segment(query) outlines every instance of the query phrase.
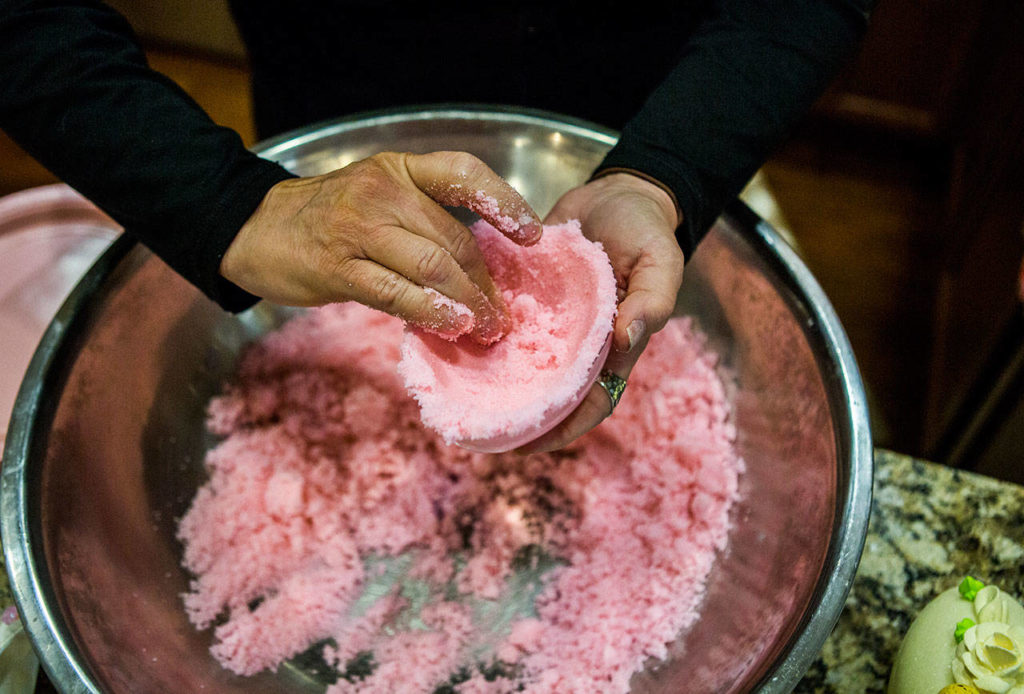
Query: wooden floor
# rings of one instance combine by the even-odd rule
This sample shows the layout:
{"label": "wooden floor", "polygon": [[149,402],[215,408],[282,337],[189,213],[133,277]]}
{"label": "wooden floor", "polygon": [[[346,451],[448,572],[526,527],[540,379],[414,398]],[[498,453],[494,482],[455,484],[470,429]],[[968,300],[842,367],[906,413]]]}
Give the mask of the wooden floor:
{"label": "wooden floor", "polygon": [[[930,242],[929,221],[942,197],[931,171],[940,164],[926,153],[894,140],[863,137],[829,127],[808,124],[765,167],[763,173],[796,240],[797,246],[833,303],[849,335],[868,387],[877,443],[909,453],[916,453],[924,394],[934,296],[934,247]],[[151,64],[180,83],[217,121],[236,129],[248,145],[255,140],[246,70],[238,65],[210,59],[199,59],[164,51],[150,52]],[[53,181],[53,177],[7,139],[0,136],[0,195]]]}

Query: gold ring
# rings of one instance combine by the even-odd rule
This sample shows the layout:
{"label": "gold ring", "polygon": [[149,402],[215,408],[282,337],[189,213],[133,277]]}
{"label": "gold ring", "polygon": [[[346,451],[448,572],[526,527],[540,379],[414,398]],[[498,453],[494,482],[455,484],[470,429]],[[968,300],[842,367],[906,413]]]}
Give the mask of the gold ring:
{"label": "gold ring", "polygon": [[616,408],[627,385],[627,381],[616,374],[608,370],[602,370],[597,382],[605,391],[610,401],[612,412]]}

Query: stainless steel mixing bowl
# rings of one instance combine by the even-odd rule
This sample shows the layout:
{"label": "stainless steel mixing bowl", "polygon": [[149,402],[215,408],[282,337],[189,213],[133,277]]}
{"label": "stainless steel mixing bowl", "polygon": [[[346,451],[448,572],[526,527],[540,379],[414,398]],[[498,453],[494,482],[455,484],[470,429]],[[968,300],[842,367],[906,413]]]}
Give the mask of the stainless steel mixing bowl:
{"label": "stainless steel mixing bowl", "polygon": [[[23,620],[51,678],[63,692],[171,693],[175,692],[319,692],[323,688],[293,667],[243,680],[221,669],[207,652],[210,640],[187,623],[180,596],[187,586],[174,527],[204,475],[202,459],[211,440],[204,430],[204,407],[232,372],[240,348],[281,323],[289,312],[265,303],[236,318],[221,311],[142,248],[123,238],[92,268],[53,321],[33,359],[16,404],[3,464],[2,527],[7,564]],[[678,309],[697,318],[737,379],[736,415],[741,453],[747,464],[727,551],[715,562],[699,622],[671,646],[669,659],[634,677],[633,692],[787,692],[804,674],[839,616],[862,550],[869,513],[872,455],[863,389],[849,344],[827,300],[803,264],[770,227],[739,204],[721,218],[688,267]],[[483,108],[437,108],[379,113],[319,126],[263,144],[258,151],[301,174],[319,174],[381,150],[468,149],[509,179],[542,214],[563,192],[584,179],[616,138],[613,132],[550,114]]]}

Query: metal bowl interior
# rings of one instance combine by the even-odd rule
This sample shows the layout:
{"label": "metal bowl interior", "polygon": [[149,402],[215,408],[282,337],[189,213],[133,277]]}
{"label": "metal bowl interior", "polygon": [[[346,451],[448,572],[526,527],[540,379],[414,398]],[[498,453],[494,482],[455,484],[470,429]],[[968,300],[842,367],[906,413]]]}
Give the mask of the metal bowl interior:
{"label": "metal bowl interior", "polygon": [[[208,653],[211,638],[188,624],[179,595],[188,587],[174,525],[204,478],[203,456],[211,441],[204,428],[204,407],[231,374],[240,349],[286,320],[292,311],[264,303],[238,317],[224,313],[142,248],[123,238],[95,265],[60,311],[37,352],[21,389],[5,451],[0,512],[7,563],[23,619],[51,678],[63,692],[317,692],[324,688],[293,668],[242,679],[222,669]],[[736,379],[735,405],[740,451],[746,463],[728,548],[715,562],[698,624],[671,645],[669,657],[634,677],[632,692],[787,692],[803,675],[839,616],[862,550],[870,503],[871,449],[863,391],[851,350],[831,307],[805,267],[771,229],[739,204],[722,217],[688,266],[677,309],[696,318]],[[542,214],[564,191],[584,180],[616,137],[613,133],[550,114],[458,107],[378,113],[321,126],[266,143],[259,151],[301,174],[318,174],[381,150],[468,149],[510,180]]]}

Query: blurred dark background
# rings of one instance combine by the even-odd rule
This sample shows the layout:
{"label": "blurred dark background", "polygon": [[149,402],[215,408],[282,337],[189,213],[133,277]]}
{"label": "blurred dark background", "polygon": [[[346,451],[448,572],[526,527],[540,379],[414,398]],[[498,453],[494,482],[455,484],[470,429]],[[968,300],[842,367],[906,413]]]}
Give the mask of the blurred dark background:
{"label": "blurred dark background", "polygon": [[[832,301],[850,337],[869,392],[876,443],[898,451],[1024,483],[1024,323],[1021,306],[1021,265],[1024,247],[1024,5],[1019,0],[880,0],[863,48],[791,138],[764,167],[747,199],[775,224],[785,229]],[[182,84],[216,120],[237,130],[248,145],[255,141],[244,51],[223,2],[114,0],[144,38],[152,65]],[[53,177],[0,134],[0,195],[54,181]]]}

